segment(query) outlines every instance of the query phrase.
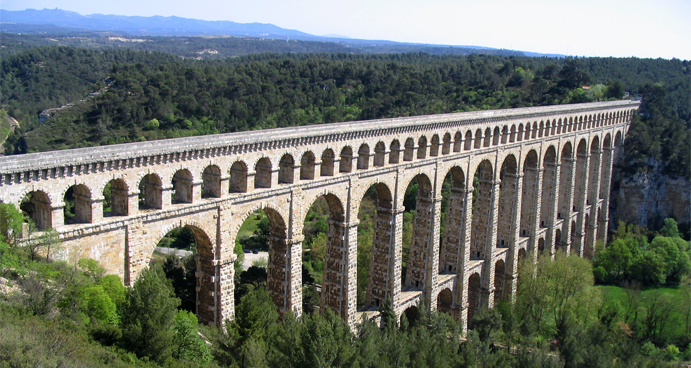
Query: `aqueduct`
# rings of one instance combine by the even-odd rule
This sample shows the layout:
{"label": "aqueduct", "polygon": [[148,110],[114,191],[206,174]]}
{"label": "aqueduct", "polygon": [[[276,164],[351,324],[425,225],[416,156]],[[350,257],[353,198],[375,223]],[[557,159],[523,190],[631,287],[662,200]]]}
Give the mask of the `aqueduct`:
{"label": "aqueduct", "polygon": [[[615,152],[621,144],[639,102],[618,101],[471,112],[264,130],[0,157],[0,201],[21,205],[33,219],[38,229],[55,228],[64,244],[59,256],[70,261],[85,257],[97,259],[109,271],[131,283],[148,263],[156,244],[170,230],[184,225],[193,231],[197,246],[197,310],[200,320],[213,324],[234,317],[234,245],[240,225],[254,210],[264,209],[270,220],[270,252],[267,286],[280,311],[302,312],[302,228],[307,210],[319,198],[325,198],[330,210],[321,305],[334,310],[353,326],[363,311],[376,309],[388,296],[399,316],[422,300],[468,322],[480,305],[491,306],[515,293],[518,258],[553,254],[559,249],[591,257],[597,240],[606,238],[611,175]],[[373,185],[378,193],[375,227],[365,308],[356,309],[357,213],[364,194]],[[418,186],[416,209],[404,285],[401,247],[405,188],[415,179]],[[447,175],[452,179],[442,237],[440,212],[442,185]],[[65,217],[65,197],[72,198],[71,216]]]}

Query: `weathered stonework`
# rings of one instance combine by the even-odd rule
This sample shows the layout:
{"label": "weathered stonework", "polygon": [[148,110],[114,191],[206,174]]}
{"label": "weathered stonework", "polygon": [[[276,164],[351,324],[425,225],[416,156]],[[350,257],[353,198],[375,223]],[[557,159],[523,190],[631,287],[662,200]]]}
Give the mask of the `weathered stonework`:
{"label": "weathered stonework", "polygon": [[[357,323],[357,212],[367,189],[374,185],[378,192],[377,215],[365,309],[372,311],[390,297],[399,316],[425,299],[428,305],[468,321],[481,305],[490,306],[513,297],[519,257],[552,256],[557,249],[589,256],[596,241],[606,237],[613,152],[620,147],[638,102],[610,102],[486,111],[332,124],[156,141],[13,156],[0,157],[0,201],[19,205],[22,201],[40,229],[55,227],[64,245],[60,257],[75,260],[84,257],[97,258],[109,273],[118,274],[130,285],[148,264],[155,245],[173,228],[185,226],[193,232],[197,245],[197,312],[203,322],[217,324],[233,317],[234,244],[242,222],[260,208],[269,216],[271,236],[267,286],[280,312],[302,312],[302,233],[305,216],[313,202],[323,196],[329,205],[330,215],[321,306],[334,310],[351,324]],[[414,178],[419,186],[413,238],[405,286],[402,282],[402,236],[404,191]],[[440,240],[442,185],[447,174],[453,179],[443,236]],[[63,217],[67,191],[74,199],[74,216]]]}

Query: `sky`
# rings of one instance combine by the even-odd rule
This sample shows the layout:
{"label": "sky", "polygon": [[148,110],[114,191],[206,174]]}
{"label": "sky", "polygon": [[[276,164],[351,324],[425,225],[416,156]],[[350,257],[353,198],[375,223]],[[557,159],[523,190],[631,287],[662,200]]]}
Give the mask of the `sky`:
{"label": "sky", "polygon": [[227,20],[242,23],[267,23],[316,35],[337,35],[355,38],[452,45],[467,45],[579,56],[599,56],[691,59],[691,0],[382,0],[116,0],[0,0],[0,8],[7,10],[58,8],[84,14],[107,14],[149,16],[159,15],[211,20]]}

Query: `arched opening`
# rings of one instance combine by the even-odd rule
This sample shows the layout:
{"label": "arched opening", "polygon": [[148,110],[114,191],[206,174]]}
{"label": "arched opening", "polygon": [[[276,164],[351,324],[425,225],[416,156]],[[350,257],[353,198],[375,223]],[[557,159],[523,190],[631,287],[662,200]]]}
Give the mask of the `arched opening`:
{"label": "arched opening", "polygon": [[601,180],[599,188],[599,199],[605,199],[609,192],[609,188],[611,183],[611,174],[613,154],[613,150],[611,136],[609,133],[605,137],[603,143],[602,164],[603,172],[600,176]]}
{"label": "arched opening", "polygon": [[412,138],[408,138],[405,143],[404,150],[404,161],[412,161],[414,156],[414,141]]}
{"label": "arched opening", "polygon": [[564,219],[569,216],[571,208],[571,189],[573,164],[571,142],[566,142],[561,153],[561,161],[559,179],[560,177],[559,190],[559,194],[557,214],[557,219]]}
{"label": "arched opening", "polygon": [[407,245],[409,246],[405,268],[404,286],[410,287],[416,289],[421,289],[426,285],[428,260],[426,256],[428,253],[428,247],[432,246],[429,241],[432,237],[434,219],[433,206],[432,187],[430,179],[425,174],[418,174],[409,184],[405,193],[404,205],[412,224],[408,245],[406,242],[406,228],[404,223],[404,243],[403,241],[404,253]]}
{"label": "arched opening", "polygon": [[599,197],[599,190],[598,185],[601,179],[600,176],[600,153],[601,155],[599,137],[595,136],[592,141],[590,148],[589,169],[588,188],[588,192],[587,204],[596,205]]}
{"label": "arched opening", "polygon": [[502,301],[506,300],[506,290],[505,292],[506,275],[505,264],[503,260],[499,260],[495,263],[494,284],[494,306],[496,307]]}
{"label": "arched opening", "polygon": [[[463,144],[462,139],[463,138],[460,132],[457,132],[454,137],[453,148],[453,152],[461,152],[462,142]],[[470,148],[468,145],[468,149]],[[472,139],[472,134],[471,137]]]}
{"label": "arched opening", "polygon": [[385,184],[380,183],[371,186],[365,193],[360,203],[358,214],[357,277],[357,307],[370,306],[379,307],[383,306],[387,296],[391,296],[392,288],[398,286],[389,281],[396,277],[391,263],[395,256],[392,252],[392,244],[395,233],[395,216],[391,191]]}
{"label": "arched opening", "polygon": [[374,162],[374,166],[377,167],[381,167],[385,165],[386,157],[386,151],[385,144],[382,142],[378,142],[376,146],[375,147]]}
{"label": "arched opening", "polygon": [[407,326],[412,327],[418,325],[420,317],[420,313],[417,307],[415,306],[411,306],[405,310],[401,317],[401,325],[405,325],[407,322]]}
{"label": "arched opening", "polygon": [[571,221],[570,232],[570,236],[569,247],[573,247],[574,246],[577,233],[576,223],[575,221]]}
{"label": "arched opening", "polygon": [[473,320],[475,315],[479,309],[481,304],[481,300],[480,296],[481,292],[481,281],[479,273],[473,273],[468,280],[468,317],[467,315],[468,323],[468,327],[472,329],[473,327]]}
{"label": "arched opening", "polygon": [[557,168],[556,157],[556,151],[553,145],[548,147],[543,160],[543,172],[541,196],[540,225],[542,227],[552,227],[553,209],[556,192],[555,192]]}
{"label": "arched opening", "polygon": [[539,138],[543,137],[545,128],[544,123],[542,120],[539,125],[538,131],[537,138]]}
{"label": "arched opening", "polygon": [[559,251],[562,250],[562,251],[565,250],[564,247],[564,245],[561,238],[562,236],[561,229],[556,229],[555,234],[554,242],[555,250]]}
{"label": "arched opening", "polygon": [[187,169],[183,169],[177,171],[174,175],[171,181],[173,191],[171,194],[171,203],[175,204],[186,203],[192,203],[193,195],[193,178],[191,173]]}
{"label": "arched opening", "polygon": [[247,167],[245,163],[241,161],[236,161],[231,167],[230,174],[229,193],[243,193],[247,192]]}
{"label": "arched opening", "polygon": [[221,198],[221,172],[219,167],[215,165],[211,165],[206,167],[202,175],[202,198]]}
{"label": "arched opening", "polygon": [[548,249],[545,248],[545,241],[542,237],[538,239],[537,249],[537,253],[538,257],[540,257],[547,254]]}
{"label": "arched opening", "polygon": [[527,255],[526,250],[522,248],[521,247],[518,251],[518,256],[517,258],[519,262],[526,259]]}
{"label": "arched opening", "polygon": [[128,188],[124,180],[120,179],[113,179],[106,184],[103,191],[104,200],[103,203],[103,217],[116,216],[127,216],[128,214],[129,201]]}
{"label": "arched opening", "polygon": [[308,151],[303,154],[301,158],[300,171],[300,180],[313,180],[315,175],[315,164],[316,160],[314,154],[310,151]]}
{"label": "arched opening", "polygon": [[592,231],[590,221],[590,217],[587,212],[584,217],[583,228],[583,236],[581,244],[585,243],[585,246],[583,248],[583,252],[582,256],[590,258],[594,255],[594,245],[590,241],[590,232]]}
{"label": "arched opening", "polygon": [[449,288],[445,288],[438,294],[437,301],[437,309],[439,312],[446,313],[453,316],[453,294]]}
{"label": "arched opening", "polygon": [[477,149],[481,148],[482,144],[482,131],[479,129],[477,129],[475,134],[474,141],[474,148]]}
{"label": "arched opening", "polygon": [[368,145],[366,144],[362,144],[358,150],[357,167],[358,170],[365,170],[369,168],[370,153],[370,149]]}
{"label": "arched opening", "polygon": [[430,148],[430,155],[431,157],[435,157],[439,155],[440,141],[439,137],[436,133],[432,138]]}
{"label": "arched opening", "polygon": [[533,139],[537,138],[538,128],[537,122],[533,122],[531,132],[531,138]]}
{"label": "arched opening", "polygon": [[483,147],[490,147],[492,135],[492,132],[490,128],[486,128],[485,132],[484,133],[484,138]]}
{"label": "arched opening", "polygon": [[531,126],[529,122],[527,124],[526,122],[525,129],[524,140],[529,140],[531,136]]}
{"label": "arched opening", "polygon": [[451,135],[448,133],[446,133],[443,138],[442,149],[442,155],[446,155],[450,153],[451,149]]}
{"label": "arched opening", "polygon": [[468,151],[469,150],[472,148],[472,142],[473,140],[471,131],[467,131],[465,137],[464,150]]}
{"label": "arched opening", "polygon": [[515,156],[511,154],[506,157],[500,170],[500,184],[499,199],[496,246],[500,248],[506,248],[511,246],[514,241],[513,236],[515,229],[513,223],[516,213],[518,175],[517,168],[517,162]]}
{"label": "arched opening", "polygon": [[519,124],[517,132],[517,141],[519,142],[523,140],[524,138],[524,131],[523,124]]}
{"label": "arched opening", "polygon": [[474,175],[473,184],[474,187],[472,209],[473,209],[470,248],[470,258],[474,260],[480,260],[486,258],[487,246],[492,240],[488,238],[489,234],[488,224],[490,220],[492,210],[491,205],[491,201],[493,186],[492,182],[494,175],[492,165],[488,160],[484,160],[479,165]]}
{"label": "arched opening", "polygon": [[33,191],[26,194],[23,198],[20,204],[20,208],[26,218],[31,220],[34,224],[37,230],[43,230],[52,227],[52,208],[50,199],[46,193],[42,191]]}
{"label": "arched opening", "polygon": [[493,132],[492,139],[492,145],[495,146],[499,144],[500,140],[500,131],[498,127],[495,127]]}
{"label": "arched opening", "polygon": [[514,143],[516,140],[516,126],[512,124],[509,137],[509,141],[510,143]]}
{"label": "arched opening", "polygon": [[350,173],[352,170],[352,155],[353,157],[352,147],[347,146],[342,149],[340,156],[339,169],[339,173]]}
{"label": "arched opening", "polygon": [[420,159],[425,159],[427,154],[427,139],[425,136],[421,136],[418,141],[417,158]]}
{"label": "arched opening", "polygon": [[220,322],[215,312],[216,305],[215,294],[216,286],[214,281],[219,279],[214,264],[213,246],[208,235],[202,230],[195,226],[188,225],[170,230],[158,243],[154,253],[154,259],[162,258],[164,272],[171,281],[176,296],[181,302],[179,309],[189,311],[196,314],[200,323],[218,325]]}
{"label": "arched opening", "polygon": [[63,210],[64,220],[64,224],[91,223],[92,221],[92,206],[91,193],[88,187],[83,184],[70,186],[64,196],[64,206]]}
{"label": "arched opening", "polygon": [[537,211],[535,202],[538,191],[538,158],[535,150],[531,150],[526,157],[523,167],[524,177],[522,192],[520,226],[520,236],[525,237],[531,236],[533,228],[533,224]]}
{"label": "arched opening", "polygon": [[279,166],[278,181],[279,184],[294,184],[294,168],[295,164],[294,159],[291,154],[284,154],[281,158],[279,162]]}
{"label": "arched opening", "polygon": [[255,186],[254,184],[255,189],[266,188],[271,188],[272,182],[272,165],[270,159],[266,157],[264,157],[257,161],[255,168],[255,180],[254,178]]}
{"label": "arched opening", "polygon": [[502,128],[501,139],[501,144],[506,144],[509,136],[508,128],[509,127],[505,126]]}
{"label": "arched opening", "polygon": [[390,146],[389,161],[390,164],[398,164],[400,159],[400,142],[397,140],[393,140]]}
{"label": "arched opening", "polygon": [[154,174],[148,174],[142,178],[139,184],[139,210],[156,209],[162,209],[162,182],[158,175]]}
{"label": "arched opening", "polygon": [[466,198],[465,181],[465,176],[463,170],[459,167],[455,165],[447,174],[442,185],[441,222],[442,226],[440,230],[441,246],[439,268],[440,273],[454,273],[458,272],[458,268],[462,263],[460,258],[461,252],[461,241],[463,234],[463,222],[465,214],[465,202]]}
{"label": "arched opening", "polygon": [[586,148],[587,144],[584,138],[579,143],[577,151],[575,179],[574,196],[574,202],[573,211],[578,212],[582,211],[585,204],[585,196],[587,188],[587,173],[586,169],[587,153]]}
{"label": "arched opening", "polygon": [[322,154],[321,160],[320,171],[320,176],[324,177],[329,176],[334,176],[334,168],[335,156],[334,151],[330,149],[326,149]]}

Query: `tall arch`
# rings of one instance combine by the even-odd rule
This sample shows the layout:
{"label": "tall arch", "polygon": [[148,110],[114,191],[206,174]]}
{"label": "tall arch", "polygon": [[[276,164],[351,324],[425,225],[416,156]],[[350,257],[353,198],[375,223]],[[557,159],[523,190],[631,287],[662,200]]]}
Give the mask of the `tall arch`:
{"label": "tall arch", "polygon": [[477,129],[475,134],[474,141],[474,148],[477,149],[481,148],[482,146],[483,141],[482,137],[482,133],[481,129]]}
{"label": "tall arch", "polygon": [[592,141],[590,147],[589,170],[588,196],[587,203],[589,204],[596,205],[599,197],[599,183],[601,179],[600,176],[600,158],[601,154],[599,137],[595,136]]}
{"label": "tall arch", "polygon": [[243,193],[247,192],[247,180],[248,174],[247,165],[241,161],[237,161],[233,163],[230,169],[230,175],[229,192],[234,193]]}
{"label": "tall arch", "polygon": [[523,166],[524,177],[522,191],[520,226],[520,235],[526,237],[532,235],[533,225],[537,210],[535,207],[538,190],[539,175],[538,168],[538,157],[535,150],[530,150],[526,156]]}
{"label": "tall arch", "polygon": [[362,144],[359,148],[358,150],[357,167],[358,170],[365,170],[369,168],[370,153],[370,149],[368,144]]}
{"label": "tall arch", "polygon": [[412,239],[411,243],[406,272],[405,285],[420,289],[426,286],[428,265],[428,247],[432,246],[431,244],[433,233],[432,225],[435,221],[433,207],[434,209],[433,188],[431,182],[428,176],[424,174],[419,174],[412,180],[417,182],[417,195],[415,205],[415,213],[413,225]]}
{"label": "tall arch", "polygon": [[509,143],[514,143],[516,140],[516,128],[515,124],[511,126],[509,137]]}
{"label": "tall arch", "polygon": [[439,135],[435,134],[432,138],[431,140],[430,149],[430,157],[434,157],[439,156],[440,144],[440,140]]}
{"label": "tall arch", "polygon": [[516,207],[518,178],[517,163],[515,156],[512,154],[506,157],[500,169],[500,187],[498,213],[497,232],[496,246],[504,248],[510,246],[514,240],[513,237],[515,230],[513,223],[517,211]]}
{"label": "tall arch", "polygon": [[468,327],[471,328],[473,327],[473,323],[474,317],[480,307],[481,303],[481,279],[479,273],[473,273],[468,280],[468,311],[467,315],[468,323]]}
{"label": "tall arch", "polygon": [[494,146],[498,145],[500,141],[500,137],[501,133],[500,132],[499,127],[495,127],[492,136],[492,146]]}
{"label": "tall arch", "polygon": [[587,187],[587,142],[582,138],[578,145],[576,155],[576,167],[575,178],[576,178],[574,190],[574,206],[573,211],[577,212],[581,212],[585,204],[585,198]]}
{"label": "tall arch", "polygon": [[173,188],[173,192],[171,197],[171,201],[173,204],[186,203],[192,203],[193,199],[193,179],[192,175],[190,171],[186,169],[176,171],[174,175],[171,182]]}
{"label": "tall arch", "polygon": [[414,156],[414,141],[412,138],[408,138],[405,143],[404,152],[404,161],[412,161]]}
{"label": "tall arch", "polygon": [[454,137],[453,148],[453,152],[460,152],[462,148],[462,141],[463,137],[460,131],[456,133]]}
{"label": "tall arch", "polygon": [[346,146],[341,150],[339,166],[339,173],[350,173],[352,170],[352,158],[353,154],[351,146]]}
{"label": "tall arch", "polygon": [[571,144],[570,142],[566,142],[561,152],[561,161],[559,179],[560,179],[559,188],[559,193],[557,215],[557,219],[566,219],[571,211],[572,185],[573,155]]}
{"label": "tall arch", "polygon": [[489,127],[485,129],[484,136],[483,147],[490,147],[491,143],[492,133],[491,129]]}
{"label": "tall arch", "polygon": [[78,184],[70,187],[66,192],[64,198],[65,206],[63,210],[64,216],[64,224],[88,223],[92,223],[92,201],[91,190],[86,185]]}
{"label": "tall arch", "polygon": [[381,167],[385,165],[386,155],[386,148],[384,143],[380,141],[376,144],[375,148],[374,161],[374,167]]}
{"label": "tall arch", "polygon": [[599,199],[604,199],[608,196],[611,179],[611,174],[613,159],[613,151],[611,135],[608,132],[603,141],[602,164],[603,172],[600,176],[601,180],[599,187]]}
{"label": "tall arch", "polygon": [[[392,297],[392,292],[399,286],[394,277],[393,269],[394,257],[392,244],[395,238],[395,215],[393,207],[392,191],[384,183],[377,183],[370,188],[374,193],[376,197],[375,204],[375,211],[373,217],[373,225],[371,249],[371,255],[369,259],[368,275],[366,288],[365,301],[365,305],[380,307],[384,305],[387,297]],[[358,275],[358,280],[362,279],[361,275]]]}
{"label": "tall arch", "polygon": [[123,179],[113,179],[108,182],[103,191],[104,198],[103,209],[104,216],[127,216],[129,212],[129,200],[128,187],[126,183]]}
{"label": "tall arch", "polygon": [[204,170],[202,174],[202,198],[221,198],[221,171],[219,167],[215,165],[208,165]]}
{"label": "tall arch", "polygon": [[266,157],[264,157],[257,161],[255,168],[255,186],[254,184],[255,189],[264,188],[271,188],[272,182],[272,165],[270,159]]}
{"label": "tall arch", "polygon": [[160,177],[156,174],[151,173],[144,176],[139,183],[139,210],[154,209],[162,209],[162,183]]}
{"label": "tall arch", "polygon": [[425,136],[421,136],[418,141],[417,158],[420,159],[425,159],[427,155],[427,139]]}
{"label": "tall arch", "polygon": [[279,166],[278,181],[279,184],[294,184],[294,171],[295,163],[292,155],[288,154],[284,154],[279,162]]}
{"label": "tall arch", "polygon": [[327,308],[331,309],[345,319],[348,315],[349,301],[348,292],[348,283],[351,275],[346,265],[349,263],[347,250],[346,235],[345,214],[343,205],[339,198],[332,194],[328,193],[324,197],[328,205],[329,211],[329,229],[327,235],[327,243],[324,264],[324,279],[322,287],[321,304],[322,309]]}
{"label": "tall arch", "polygon": [[50,198],[45,192],[38,190],[27,193],[20,202],[20,209],[28,219],[32,220],[37,230],[43,230],[52,227],[52,206]]}
{"label": "tall arch", "polygon": [[443,138],[442,149],[442,155],[446,155],[450,153],[451,151],[451,135],[448,133],[446,133]]}
{"label": "tall arch", "polygon": [[310,151],[306,151],[301,157],[300,168],[300,180],[313,180],[315,177],[315,171],[316,159],[314,153]]}
{"label": "tall arch", "polygon": [[465,137],[464,150],[468,151],[469,150],[472,148],[472,143],[473,139],[472,134],[470,130],[469,129],[466,133]]}
{"label": "tall arch", "polygon": [[505,290],[506,280],[506,271],[505,262],[501,259],[495,262],[494,285],[494,306],[496,307],[502,301],[507,300],[507,290]]}
{"label": "tall arch", "polygon": [[488,238],[489,232],[488,225],[490,221],[492,209],[491,206],[491,199],[493,187],[493,169],[491,163],[487,160],[483,160],[479,165],[474,175],[474,179],[475,192],[473,200],[473,209],[471,234],[470,255],[471,259],[485,259],[487,250],[486,245],[492,241]]}
{"label": "tall arch", "polygon": [[327,149],[322,152],[320,171],[320,176],[325,177],[334,175],[335,157],[334,151],[331,149]]}
{"label": "tall arch", "polygon": [[389,162],[391,164],[398,164],[400,159],[400,142],[397,140],[393,140],[390,145]]}
{"label": "tall arch", "polygon": [[557,184],[557,165],[556,150],[554,146],[549,146],[544,156],[543,163],[543,172],[541,198],[540,221],[540,227],[552,227],[552,222],[553,214],[552,210],[554,205],[556,192],[555,191]]}
{"label": "tall arch", "polygon": [[449,186],[448,193],[448,197],[442,199],[442,207],[445,207],[446,212],[443,236],[441,242],[439,269],[441,273],[456,273],[461,262],[459,258],[460,253],[461,240],[463,236],[463,225],[465,214],[465,208],[466,192],[465,183],[466,179],[463,171],[459,166],[454,166],[449,171],[445,177],[444,184]]}

